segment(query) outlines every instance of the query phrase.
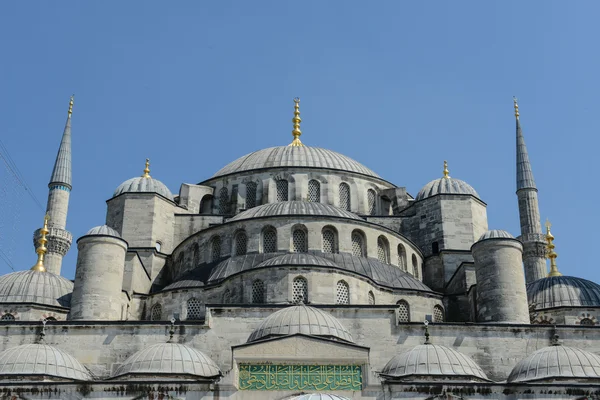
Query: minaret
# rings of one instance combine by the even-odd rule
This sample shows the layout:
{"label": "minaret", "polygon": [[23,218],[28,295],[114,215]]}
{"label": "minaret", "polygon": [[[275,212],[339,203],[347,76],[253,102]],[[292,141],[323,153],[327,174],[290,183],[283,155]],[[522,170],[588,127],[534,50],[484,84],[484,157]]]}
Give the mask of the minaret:
{"label": "minaret", "polygon": [[519,110],[516,97],[514,100],[514,105],[516,121],[517,179],[517,192],[521,231],[521,235],[518,239],[523,243],[523,260],[525,272],[526,283],[530,283],[536,280],[546,277],[547,273],[546,260],[546,242],[541,228],[537,189],[535,183],[519,119]]}
{"label": "minaret", "polygon": [[[62,260],[71,246],[72,240],[72,234],[65,229],[69,202],[70,192],[72,188],[71,171],[71,120],[74,98],[75,97],[71,96],[69,106],[67,120],[49,184],[49,192],[47,206],[47,214],[49,218],[47,241],[47,252],[44,260],[44,264],[47,271],[59,275],[61,271]],[[34,246],[37,248],[41,234],[39,229],[34,232]]]}

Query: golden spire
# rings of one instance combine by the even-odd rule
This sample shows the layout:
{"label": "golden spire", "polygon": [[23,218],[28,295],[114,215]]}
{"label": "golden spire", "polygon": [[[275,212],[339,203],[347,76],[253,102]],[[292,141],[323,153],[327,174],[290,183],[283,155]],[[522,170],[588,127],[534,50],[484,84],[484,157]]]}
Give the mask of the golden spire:
{"label": "golden spire", "polygon": [[144,174],[143,173],[142,177],[147,178],[151,178],[150,174],[149,164],[150,166],[150,161],[147,157],[145,164],[145,169],[143,170]]}
{"label": "golden spire", "polygon": [[448,165],[447,161],[445,159],[444,161],[444,167],[443,174],[443,178],[448,179],[450,178],[449,174]]}
{"label": "golden spire", "polygon": [[301,118],[300,117],[299,104],[300,100],[297,96],[294,100],[295,106],[294,117],[292,120],[294,128],[292,132],[294,138],[292,142],[289,146],[295,147],[299,147],[304,146],[300,140],[300,137],[302,133],[300,129]]}
{"label": "golden spire", "polygon": [[69,118],[71,116],[74,102],[74,96],[73,94],[70,98],[68,114]]}
{"label": "golden spire", "polygon": [[44,256],[48,249],[44,246],[47,242],[46,236],[49,232],[48,227],[48,221],[50,218],[47,213],[44,218],[44,223],[43,227],[40,231],[41,236],[38,240],[39,245],[36,250],[38,257],[36,264],[30,270],[41,272],[45,272],[46,270],[43,262],[44,260]]}
{"label": "golden spire", "polygon": [[550,229],[552,224],[547,220],[545,225],[546,225],[547,256],[550,260],[550,271],[546,277],[550,277],[563,276],[558,270],[556,262],[557,254],[554,250],[555,246],[553,243],[555,237],[551,233]]}
{"label": "golden spire", "polygon": [[517,98],[513,96],[514,107],[515,111],[515,115],[516,119],[519,119],[519,109],[518,102]]}

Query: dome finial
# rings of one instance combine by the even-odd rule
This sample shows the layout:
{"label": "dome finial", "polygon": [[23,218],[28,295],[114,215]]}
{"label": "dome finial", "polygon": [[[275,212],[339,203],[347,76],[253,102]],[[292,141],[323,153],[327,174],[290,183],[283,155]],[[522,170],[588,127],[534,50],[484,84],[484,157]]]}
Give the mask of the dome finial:
{"label": "dome finial", "polygon": [[73,107],[74,101],[74,93],[70,98],[68,113],[69,118],[72,114]]}
{"label": "dome finial", "polygon": [[47,242],[46,236],[49,232],[48,227],[48,222],[50,218],[47,213],[44,217],[44,223],[43,227],[40,231],[41,236],[38,241],[39,246],[37,247],[36,252],[38,254],[38,258],[36,264],[30,270],[41,272],[46,272],[46,269],[44,265],[44,256],[48,249],[44,246]]}
{"label": "dome finial", "polygon": [[547,256],[550,260],[550,271],[547,276],[552,277],[563,276],[558,270],[556,262],[557,254],[554,250],[555,246],[553,243],[555,237],[551,234],[550,227],[551,229],[551,224],[549,220],[547,220],[545,226],[546,224],[546,230],[547,252]]}
{"label": "dome finial", "polygon": [[448,164],[446,160],[444,160],[444,165],[443,176],[445,179],[449,179],[450,177],[449,175]]}
{"label": "dome finial", "polygon": [[424,321],[425,333],[425,340],[424,344],[427,345],[428,345],[432,344],[430,340],[430,336],[428,328],[429,322],[430,321],[426,320]]}
{"label": "dome finial", "polygon": [[300,129],[300,125],[301,121],[299,107],[300,98],[294,98],[295,107],[294,116],[292,120],[294,128],[292,132],[294,138],[292,142],[289,146],[295,147],[299,147],[304,146],[300,140],[300,137],[302,133]]}
{"label": "dome finial", "polygon": [[514,105],[515,115],[516,119],[519,119],[519,111],[518,100],[517,98],[513,96],[513,101]]}
{"label": "dome finial", "polygon": [[145,164],[145,169],[143,170],[144,174],[143,173],[142,177],[147,178],[151,178],[150,174],[149,164],[150,166],[150,159],[147,158]]}

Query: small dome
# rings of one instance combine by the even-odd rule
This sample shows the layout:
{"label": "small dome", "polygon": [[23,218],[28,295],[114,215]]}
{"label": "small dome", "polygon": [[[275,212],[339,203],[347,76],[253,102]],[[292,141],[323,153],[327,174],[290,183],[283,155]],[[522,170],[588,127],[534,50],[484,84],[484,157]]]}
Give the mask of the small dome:
{"label": "small dome", "polygon": [[424,344],[415,347],[411,350],[395,356],[389,361],[379,374],[385,378],[404,378],[411,377],[411,381],[416,376],[429,377],[438,377],[445,380],[488,380],[484,371],[469,357],[455,350],[444,346],[428,344]]}
{"label": "small dome", "polygon": [[539,279],[527,285],[528,304],[535,305],[535,310],[539,310],[557,307],[600,307],[600,285],[585,279],[568,276],[558,276],[554,277],[548,277]]}
{"label": "small dome", "polygon": [[332,394],[327,394],[313,393],[311,394],[307,394],[291,398],[290,400],[351,400],[346,397],[339,396]]}
{"label": "small dome", "polygon": [[253,331],[248,340],[250,342],[275,336],[285,336],[299,333],[309,335],[326,337],[340,339],[347,342],[353,342],[352,336],[342,324],[337,319],[327,312],[308,306],[301,305],[299,306],[291,306],[275,312],[269,316]]}
{"label": "small dome", "polygon": [[515,239],[513,235],[512,235],[508,232],[504,230],[489,230],[483,234],[478,240],[479,241],[489,239]]}
{"label": "small dome", "polygon": [[558,379],[558,380],[573,379],[600,379],[600,356],[594,354],[577,348],[562,346],[550,346],[537,350],[518,363],[511,372],[507,380],[509,383],[516,382],[523,382]]}
{"label": "small dome", "polygon": [[7,274],[0,277],[0,303],[33,303],[63,307],[70,307],[71,296],[73,289],[73,283],[69,280],[61,276],[48,272],[41,272],[30,270],[25,270]]}
{"label": "small dome", "polygon": [[87,236],[92,235],[113,236],[119,238],[121,238],[120,234],[117,231],[110,227],[106,225],[101,225],[103,226],[98,226],[91,229],[84,235]]}
{"label": "small dome", "polygon": [[83,381],[88,381],[92,380],[87,370],[71,355],[57,348],[44,344],[27,344],[11,348],[0,353],[0,379],[7,378],[22,381],[24,377],[33,375],[42,376],[47,376],[72,380]]}
{"label": "small dome", "polygon": [[479,199],[479,196],[472,186],[461,180],[448,177],[449,178],[442,178],[434,180],[425,185],[419,192],[416,197],[415,200],[419,201],[439,194],[452,194],[471,195]]}
{"label": "small dome", "polygon": [[200,351],[184,345],[172,343],[158,343],[137,352],[127,359],[117,370],[113,377],[135,374],[152,375],[186,375],[194,377],[207,378],[216,378],[222,375],[220,370],[213,360]]}
{"label": "small dome", "polygon": [[305,146],[298,147],[290,146],[278,146],[259,150],[241,157],[227,165],[214,174],[213,178],[226,175],[248,171],[270,168],[293,167],[330,169],[334,170],[347,171],[378,178],[380,177],[376,173],[354,160],[337,152],[321,148]]}
{"label": "small dome", "polygon": [[169,189],[160,181],[151,177],[145,177],[141,176],[132,178],[124,182],[118,186],[113,195],[115,197],[124,193],[155,193],[171,200],[173,200],[173,195]]}
{"label": "small dome", "polygon": [[276,216],[290,215],[327,216],[351,219],[365,221],[354,213],[341,209],[331,205],[316,202],[296,201],[281,202],[271,203],[252,208],[242,212],[229,219],[229,221],[236,221],[257,218]]}

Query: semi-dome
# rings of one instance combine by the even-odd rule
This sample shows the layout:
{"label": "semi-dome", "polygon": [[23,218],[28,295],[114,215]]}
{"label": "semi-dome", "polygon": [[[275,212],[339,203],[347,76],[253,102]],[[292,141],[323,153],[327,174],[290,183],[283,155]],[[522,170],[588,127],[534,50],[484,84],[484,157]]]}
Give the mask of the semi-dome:
{"label": "semi-dome", "polygon": [[334,268],[340,268],[335,263],[322,257],[306,253],[290,253],[277,256],[264,261],[256,266],[256,268],[260,268],[278,266],[316,266]]}
{"label": "semi-dome", "polygon": [[181,344],[171,343],[158,343],[137,352],[131,356],[118,368],[113,377],[117,377],[125,375],[150,375],[154,376],[159,375],[183,375],[198,378],[214,379],[222,375],[221,371],[214,361],[200,351],[190,347]]}
{"label": "semi-dome", "polygon": [[296,334],[303,334],[338,339],[347,342],[353,342],[353,338],[346,328],[334,317],[330,314],[317,308],[302,305],[291,306],[275,312],[269,316],[253,331],[247,341],[251,342],[276,336],[284,336]]}
{"label": "semi-dome", "polygon": [[351,400],[346,397],[339,396],[332,394],[310,393],[312,394],[306,394],[294,397],[289,400]]}
{"label": "semi-dome", "polygon": [[479,241],[485,240],[488,239],[515,239],[513,235],[512,235],[508,232],[504,230],[489,230],[483,234],[478,240]]}
{"label": "semi-dome", "polygon": [[530,305],[535,305],[536,310],[558,307],[600,307],[600,285],[585,279],[568,276],[553,276],[539,279],[527,285],[527,291],[528,301]]}
{"label": "semi-dome", "polygon": [[240,213],[229,219],[229,221],[236,221],[257,218],[276,216],[289,215],[326,216],[363,220],[357,215],[353,213],[331,205],[316,202],[298,201],[286,201],[282,202],[271,203],[255,207]]}
{"label": "semi-dome", "polygon": [[316,168],[336,170],[352,172],[377,178],[380,178],[377,174],[368,168],[354,160],[339,153],[326,149],[316,147],[302,146],[297,147],[293,146],[278,146],[259,150],[241,157],[225,166],[214,174],[213,178],[236,173],[269,168],[294,167],[309,168]]}
{"label": "semi-dome", "polygon": [[30,270],[25,270],[7,274],[0,277],[0,303],[34,303],[52,306],[66,307],[70,307],[71,296],[73,289],[73,283],[69,280],[59,275],[48,272],[42,272]]}
{"label": "semi-dome", "polygon": [[121,238],[120,234],[114,229],[106,225],[101,225],[103,226],[98,226],[91,229],[84,235],[87,236],[92,235],[109,236],[113,236],[119,238]]}
{"label": "semi-dome", "polygon": [[488,379],[484,371],[469,357],[453,349],[441,345],[426,344],[419,345],[408,351],[395,356],[389,361],[383,369],[380,374],[384,379],[398,379],[409,378],[413,380],[417,377],[421,377],[429,379],[434,378],[438,378],[444,380],[466,380],[487,381]]}
{"label": "semi-dome", "polygon": [[518,363],[512,370],[507,380],[509,383],[514,382],[526,382],[546,380],[567,380],[592,379],[596,380],[600,379],[600,356],[580,349],[566,346],[554,345],[537,350]]}
{"label": "semi-dome", "polygon": [[160,181],[151,177],[145,177],[135,177],[128,180],[119,185],[114,192],[113,197],[117,196],[124,193],[155,193],[171,200],[173,199],[173,195],[166,185]]}
{"label": "semi-dome", "polygon": [[80,381],[90,381],[91,377],[85,367],[71,355],[57,348],[44,344],[25,344],[0,352],[0,379],[12,379],[22,381],[24,377],[37,376],[43,376]]}
{"label": "semi-dome", "polygon": [[473,187],[461,180],[448,177],[442,177],[442,178],[434,180],[425,185],[419,192],[416,197],[415,200],[419,201],[433,196],[442,194],[461,195],[471,195],[479,199],[479,196]]}

